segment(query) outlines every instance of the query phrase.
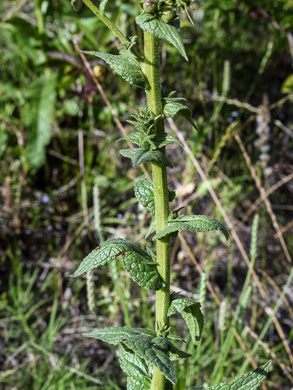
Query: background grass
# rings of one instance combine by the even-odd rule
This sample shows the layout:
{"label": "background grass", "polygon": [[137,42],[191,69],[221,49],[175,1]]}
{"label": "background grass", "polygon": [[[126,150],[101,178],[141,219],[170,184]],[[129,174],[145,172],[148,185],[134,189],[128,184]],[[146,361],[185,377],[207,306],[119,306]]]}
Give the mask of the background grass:
{"label": "background grass", "polygon": [[[137,288],[120,267],[103,268],[92,273],[95,284],[94,314],[88,309],[85,277],[74,279],[69,277],[86,254],[97,245],[101,238],[121,237],[143,245],[150,217],[136,202],[133,192],[135,181],[145,173],[135,168],[118,153],[123,144],[114,142],[133,129],[125,122],[133,112],[146,104],[144,93],[112,74],[102,61],[88,57],[93,74],[88,73],[77,49],[117,53],[118,42],[85,7],[77,14],[66,0],[32,0],[12,1],[3,0],[0,4],[0,104],[1,209],[0,214],[0,389],[125,389],[125,381],[116,359],[118,351],[101,342],[82,338],[81,333],[97,327],[130,324],[152,328],[154,319],[154,294]],[[169,89],[186,98],[201,131],[197,132],[180,120],[167,122],[168,130],[187,143],[186,148],[172,146],[167,150],[175,165],[169,177],[178,196],[173,208],[185,206],[188,213],[211,215],[228,225],[233,237],[231,249],[216,234],[181,235],[174,241],[172,279],[174,290],[203,301],[206,321],[202,342],[191,360],[178,363],[178,390],[194,386],[211,385],[240,374],[271,359],[274,367],[262,389],[290,390],[293,386],[292,317],[292,229],[293,157],[292,100],[293,86],[292,63],[292,1],[220,1],[197,1],[190,13],[195,23],[194,27],[183,15],[182,32],[189,60],[187,64],[169,44],[163,46],[162,82]],[[133,22],[139,11],[138,3],[110,0],[106,13],[129,35],[137,35],[138,44],[142,44],[142,34]],[[94,225],[93,200],[100,211],[99,224]],[[243,288],[250,263],[255,265],[251,277]],[[187,332],[178,317],[177,328],[184,338]],[[251,234],[254,216],[259,214],[259,223]],[[192,347],[187,338],[186,349],[191,352]]]}

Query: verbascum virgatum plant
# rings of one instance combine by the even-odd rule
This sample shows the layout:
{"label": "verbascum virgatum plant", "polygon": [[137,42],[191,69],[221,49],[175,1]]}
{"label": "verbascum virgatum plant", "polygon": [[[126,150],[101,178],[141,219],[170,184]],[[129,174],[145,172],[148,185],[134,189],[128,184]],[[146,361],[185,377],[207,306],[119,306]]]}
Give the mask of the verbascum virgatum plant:
{"label": "verbascum virgatum plant", "polygon": [[[147,98],[147,107],[137,112],[129,122],[137,131],[123,138],[139,146],[137,148],[123,149],[119,152],[126,158],[130,158],[135,166],[145,163],[151,164],[152,180],[138,180],[135,186],[135,195],[139,202],[151,212],[152,218],[147,237],[154,234],[153,239],[156,243],[156,254],[149,248],[143,249],[121,238],[104,241],[84,259],[73,276],[76,277],[93,269],[121,258],[125,269],[136,283],[143,288],[156,291],[156,310],[155,329],[116,327],[98,329],[83,335],[120,346],[120,366],[127,375],[127,390],[145,389],[160,390],[171,389],[176,382],[176,374],[172,361],[189,358],[191,355],[177,348],[174,343],[185,341],[180,337],[169,334],[172,324],[169,318],[175,314],[181,314],[187,325],[194,347],[200,342],[204,325],[204,319],[199,302],[170,293],[170,250],[171,238],[176,236],[179,231],[201,232],[219,230],[230,242],[229,234],[226,228],[213,217],[198,215],[180,215],[181,210],[170,211],[169,204],[175,197],[175,193],[168,188],[167,168],[173,168],[173,162],[166,156],[165,149],[170,143],[182,144],[176,138],[165,132],[164,120],[179,115],[183,117],[197,129],[190,110],[184,103],[185,99],[174,97],[174,92],[169,93],[162,87],[160,81],[161,43],[162,39],[174,46],[186,61],[187,57],[180,31],[180,12],[191,6],[191,0],[145,0],[141,5],[141,13],[136,18],[136,23],[144,32],[144,49],[142,54],[136,49],[136,37],[127,38],[114,23],[108,19],[104,11],[108,0],[103,0],[97,8],[90,0],[72,0],[73,5],[78,8],[84,3],[112,32],[120,40],[121,50],[117,55],[92,51],[87,53],[103,60],[119,75],[129,83],[145,90]],[[224,383],[209,388],[209,390],[256,390],[265,378],[270,366],[269,362],[260,368],[239,378],[230,384]]]}

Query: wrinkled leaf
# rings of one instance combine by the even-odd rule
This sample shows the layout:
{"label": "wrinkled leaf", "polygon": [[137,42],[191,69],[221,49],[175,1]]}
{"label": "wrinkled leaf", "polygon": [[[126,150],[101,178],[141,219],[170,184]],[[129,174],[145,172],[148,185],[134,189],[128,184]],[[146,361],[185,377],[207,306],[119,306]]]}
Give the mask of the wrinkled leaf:
{"label": "wrinkled leaf", "polygon": [[153,214],[155,214],[155,206],[154,191],[154,187],[152,182],[148,180],[138,180],[136,184],[134,189],[135,193],[135,196],[142,205]]}
{"label": "wrinkled leaf", "polygon": [[169,353],[169,357],[171,361],[176,361],[180,359],[185,359],[191,357],[192,355],[183,351],[182,351],[177,348],[172,344],[170,346]]}
{"label": "wrinkled leaf", "polygon": [[116,259],[117,256],[122,256],[123,265],[133,280],[142,287],[153,290],[159,290],[164,285],[157,272],[156,266],[152,258],[148,254],[148,253],[137,246],[123,239],[113,239],[102,243],[100,247],[90,253],[83,261],[77,270],[72,276],[76,277],[92,269],[110,262]]}
{"label": "wrinkled leaf", "polygon": [[193,120],[192,117],[190,109],[186,106],[182,105],[181,103],[175,102],[170,102],[164,105],[164,114],[165,114],[167,118],[172,117],[176,116],[174,115],[179,115],[185,118],[195,129],[199,131],[198,127],[197,126]]}
{"label": "wrinkled leaf", "polygon": [[130,134],[119,140],[128,140],[135,144],[136,144],[141,147],[145,147],[149,144],[148,143],[146,140],[146,135],[140,132],[135,132],[131,134]]}
{"label": "wrinkled leaf", "polygon": [[136,61],[135,57],[129,54],[123,53],[118,55],[114,55],[106,53],[90,51],[86,51],[83,53],[94,55],[100,58],[105,61],[108,65],[124,79],[130,83],[135,85],[141,88],[146,89],[148,88],[148,84],[142,72],[138,62]]}
{"label": "wrinkled leaf", "polygon": [[154,239],[160,239],[171,233],[184,230],[194,232],[198,232],[211,231],[218,230],[222,232],[230,245],[230,237],[229,233],[225,227],[218,221],[214,218],[205,216],[198,215],[196,216],[182,216],[178,218],[168,222],[168,226],[155,235]]}
{"label": "wrinkled leaf", "polygon": [[263,381],[266,377],[269,371],[271,364],[271,360],[259,368],[249,373],[243,375],[229,384],[227,382],[214,386],[208,388],[208,390],[257,390]]}
{"label": "wrinkled leaf", "polygon": [[183,42],[181,37],[180,30],[180,24],[179,19],[169,23],[166,23],[160,19],[150,14],[144,12],[136,18],[136,23],[145,31],[158,38],[166,40],[174,46],[187,61],[188,61]]}
{"label": "wrinkled leaf", "polygon": [[175,373],[174,368],[171,361],[166,354],[160,349],[154,345],[153,338],[149,336],[140,335],[131,337],[124,342],[125,345],[136,353],[147,362],[153,365],[159,369],[162,374],[174,384],[176,383],[176,377]]}
{"label": "wrinkled leaf", "polygon": [[121,369],[128,375],[134,379],[139,378],[143,381],[150,383],[150,378],[153,370],[149,364],[147,364],[145,360],[138,355],[131,351],[125,349],[122,344],[120,351],[119,361]]}
{"label": "wrinkled leaf", "polygon": [[153,151],[151,151],[145,148],[137,148],[135,149],[126,149],[120,150],[120,154],[121,154],[125,157],[131,158],[133,162],[134,166],[138,166],[139,164],[148,162],[157,163],[157,164],[172,168],[173,166],[171,162],[166,156],[166,155],[157,150]]}
{"label": "wrinkled leaf", "polygon": [[138,378],[134,379],[135,378],[128,377],[127,380],[127,390],[136,390],[140,389],[145,390],[150,390],[151,388],[151,383],[148,382],[144,380]]}
{"label": "wrinkled leaf", "polygon": [[201,304],[191,299],[185,298],[178,298],[173,300],[168,310],[168,316],[171,316],[173,314],[180,313],[184,319],[189,329],[192,341],[194,346],[197,346],[201,338],[202,333],[204,324],[204,318],[200,308]]}
{"label": "wrinkled leaf", "polygon": [[154,332],[147,329],[139,328],[117,327],[110,327],[106,328],[98,329],[88,333],[84,333],[83,336],[98,339],[111,344],[115,345],[130,337],[137,336],[142,335],[140,334],[146,335],[149,337],[154,337]]}
{"label": "wrinkled leaf", "polygon": [[151,149],[158,149],[171,143],[176,143],[182,146],[182,147],[184,146],[181,141],[180,141],[174,137],[167,133],[163,133],[153,136],[153,138],[151,140]]}

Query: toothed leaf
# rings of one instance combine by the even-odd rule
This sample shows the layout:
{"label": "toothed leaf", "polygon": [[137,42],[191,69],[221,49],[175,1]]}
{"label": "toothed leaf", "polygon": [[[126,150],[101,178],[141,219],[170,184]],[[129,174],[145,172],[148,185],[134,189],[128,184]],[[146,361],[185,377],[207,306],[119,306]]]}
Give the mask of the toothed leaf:
{"label": "toothed leaf", "polygon": [[113,239],[102,243],[100,247],[90,253],[83,261],[77,270],[73,275],[75,277],[101,265],[108,263],[116,259],[116,257],[121,255],[124,267],[134,281],[142,287],[153,290],[158,290],[163,287],[163,283],[157,272],[156,266],[152,258],[148,254],[148,253],[137,246],[123,239]]}
{"label": "toothed leaf", "polygon": [[266,377],[269,371],[271,364],[271,360],[262,366],[251,372],[243,375],[229,384],[227,382],[214,386],[208,388],[208,390],[257,390],[263,381]]}
{"label": "toothed leaf", "polygon": [[120,150],[120,154],[121,154],[125,157],[131,158],[133,162],[134,166],[138,166],[139,164],[148,162],[157,163],[157,164],[172,168],[173,166],[171,162],[166,156],[166,155],[157,150],[153,151],[151,151],[145,148],[137,148],[135,149],[126,149]]}
{"label": "toothed leaf", "polygon": [[154,136],[151,140],[151,149],[157,149],[167,145],[171,143],[176,143],[182,146],[182,147],[184,146],[181,141],[180,141],[174,137],[167,133],[161,133],[163,134],[158,134]]}
{"label": "toothed leaf", "polygon": [[111,344],[115,345],[130,337],[137,336],[142,335],[140,334],[146,335],[149,337],[154,337],[154,332],[147,329],[139,328],[117,327],[109,327],[107,328],[97,329],[93,331],[88,333],[84,333],[83,336],[98,339]]}
{"label": "toothed leaf", "polygon": [[119,140],[128,140],[135,144],[139,145],[141,147],[145,147],[150,144],[147,142],[145,134],[144,134],[140,132],[135,132]]}
{"label": "toothed leaf", "polygon": [[218,230],[222,232],[230,245],[230,238],[229,233],[225,227],[218,221],[215,218],[211,217],[196,215],[198,216],[182,216],[178,218],[168,222],[168,226],[155,235],[154,239],[160,239],[174,232],[180,231],[184,230],[192,232],[198,232],[211,231]]}
{"label": "toothed leaf", "polygon": [[141,336],[134,336],[130,338],[123,342],[128,348],[132,350],[136,353],[147,362],[153,365],[159,369],[162,374],[174,384],[176,383],[176,377],[175,373],[174,368],[171,361],[168,357],[164,352],[154,345],[153,338],[149,336],[139,335]]}
{"label": "toothed leaf", "polygon": [[180,29],[180,23],[179,19],[174,20],[173,22],[167,23],[158,18],[153,15],[144,12],[136,18],[136,23],[145,31],[158,38],[166,40],[174,46],[187,61],[188,60],[184,46],[181,36]]}
{"label": "toothed leaf", "polygon": [[142,358],[131,350],[127,350],[121,345],[119,360],[121,369],[128,375],[133,378],[138,379],[136,378],[141,378],[141,380],[146,382],[151,383],[150,378],[153,370],[149,364]]}
{"label": "toothed leaf", "polygon": [[106,53],[90,51],[83,52],[87,54],[93,55],[103,60],[117,73],[124,79],[130,83],[135,85],[141,88],[146,89],[149,87],[147,82],[142,72],[139,64],[136,60],[135,57],[124,53],[118,55],[114,55]]}
{"label": "toothed leaf", "polygon": [[180,359],[186,359],[192,356],[191,354],[185,352],[180,350],[174,346],[174,345],[170,343],[169,356],[169,357],[171,361],[176,361]]}
{"label": "toothed leaf", "polygon": [[185,298],[179,298],[172,301],[167,314],[169,317],[173,314],[180,313],[184,319],[189,329],[192,341],[194,346],[196,347],[200,340],[202,333],[204,322],[204,318],[200,308],[201,304],[191,299]]}
{"label": "toothed leaf", "polygon": [[189,108],[177,102],[168,102],[164,107],[164,113],[167,118],[172,117],[176,116],[174,115],[179,115],[185,118],[195,129],[199,131],[199,130],[196,124],[192,118],[191,112]]}

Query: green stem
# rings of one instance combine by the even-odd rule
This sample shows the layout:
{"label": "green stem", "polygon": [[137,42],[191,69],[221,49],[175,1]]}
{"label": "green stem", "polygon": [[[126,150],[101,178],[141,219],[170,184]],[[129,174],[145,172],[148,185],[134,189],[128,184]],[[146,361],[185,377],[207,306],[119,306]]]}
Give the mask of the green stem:
{"label": "green stem", "polygon": [[[149,82],[150,88],[147,92],[148,107],[156,117],[163,112],[163,106],[161,93],[160,76],[161,40],[146,32],[144,34],[144,44],[145,60],[143,68],[145,74]],[[170,305],[170,238],[165,238],[161,240],[157,240],[157,269],[166,286],[156,292],[156,328],[158,335],[160,329],[164,327],[168,327],[168,321],[167,312]],[[169,214],[169,200],[167,174],[166,167],[156,164],[152,164],[152,172],[155,198],[156,220],[156,224],[157,232],[161,231],[167,224],[166,222]],[[153,376],[152,387],[153,390],[165,390],[165,376],[155,367]],[[165,131],[163,118],[156,121],[155,129],[156,133],[162,133]],[[161,151],[166,152],[163,148]]]}
{"label": "green stem", "polygon": [[[82,0],[87,7],[97,16],[98,16],[101,21],[109,28],[116,37],[118,37],[121,42],[127,45],[131,42],[128,39],[119,29],[112,21],[108,19],[106,15],[101,12],[98,7],[95,6],[91,1],[92,0]],[[130,49],[131,52],[137,56],[140,61],[141,57],[137,50],[134,47]]]}

